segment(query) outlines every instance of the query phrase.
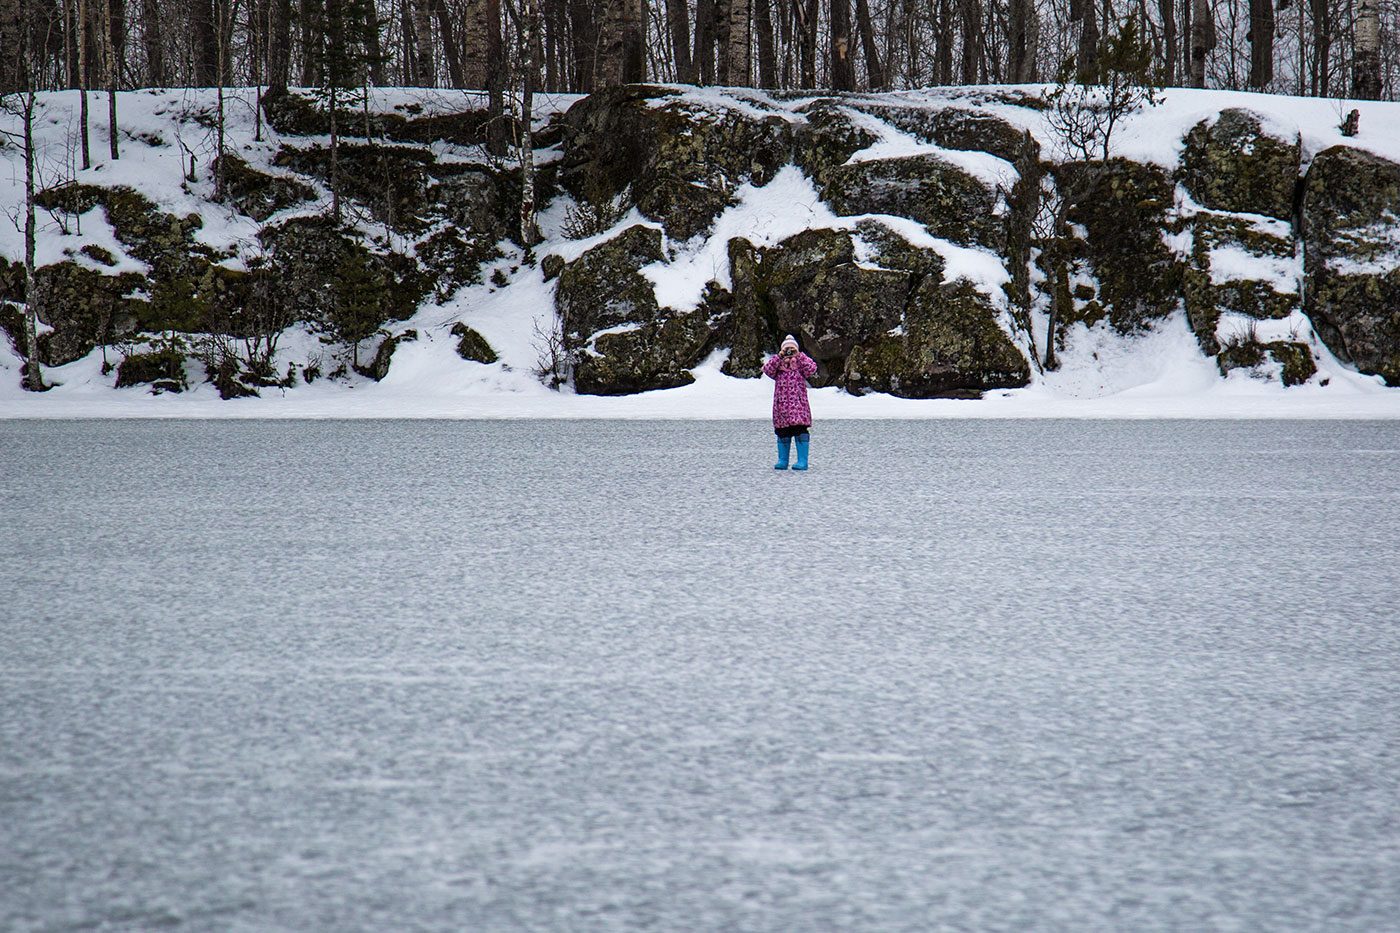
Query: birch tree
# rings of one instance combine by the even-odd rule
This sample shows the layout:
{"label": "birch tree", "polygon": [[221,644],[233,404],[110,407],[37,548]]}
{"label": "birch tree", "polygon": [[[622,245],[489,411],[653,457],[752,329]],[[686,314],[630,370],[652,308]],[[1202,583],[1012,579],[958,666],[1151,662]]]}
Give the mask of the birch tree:
{"label": "birch tree", "polygon": [[1380,43],[1380,0],[1359,0],[1354,36],[1355,48],[1353,64],[1353,82],[1352,95],[1357,98],[1374,100],[1380,99],[1382,89]]}

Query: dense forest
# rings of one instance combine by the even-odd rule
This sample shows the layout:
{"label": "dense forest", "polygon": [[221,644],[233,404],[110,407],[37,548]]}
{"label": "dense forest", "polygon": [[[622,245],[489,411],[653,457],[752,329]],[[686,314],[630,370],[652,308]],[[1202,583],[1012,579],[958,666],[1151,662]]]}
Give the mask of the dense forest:
{"label": "dense forest", "polygon": [[653,0],[318,0],[0,0],[0,93],[22,89],[250,86],[412,86],[491,89],[493,106],[503,107],[507,90],[525,85],[546,93],[588,93],[602,86],[647,81],[758,87],[880,91],[932,85],[1049,81],[1071,54],[1083,65],[1130,19],[1150,41],[1160,84],[1369,99],[1394,97],[1400,64],[1400,0]]}

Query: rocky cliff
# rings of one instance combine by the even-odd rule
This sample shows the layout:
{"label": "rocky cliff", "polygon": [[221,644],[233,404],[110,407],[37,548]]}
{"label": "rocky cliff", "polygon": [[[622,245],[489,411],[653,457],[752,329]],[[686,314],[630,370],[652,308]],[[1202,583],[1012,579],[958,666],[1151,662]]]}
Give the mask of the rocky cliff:
{"label": "rocky cliff", "polygon": [[[1282,99],[1219,96],[1219,108],[1176,112],[1170,120],[1141,115],[1122,153],[1094,169],[1090,185],[1072,183],[1088,167],[1058,156],[1041,93],[1025,87],[838,97],[632,86],[580,99],[541,120],[539,142],[546,240],[528,251],[518,244],[518,172],[483,151],[483,114],[470,108],[425,113],[413,103],[340,115],[354,137],[330,161],[326,115],[310,98],[293,94],[264,101],[273,143],[233,148],[173,197],[85,172],[38,197],[52,243],[38,272],[43,326],[38,353],[52,367],[113,346],[121,360],[114,384],[144,382],[174,390],[203,375],[229,397],[338,371],[382,379],[399,344],[418,335],[402,322],[492,275],[498,288],[530,275],[550,283],[557,319],[553,372],[584,394],[622,394],[685,385],[697,363],[721,349],[730,376],[756,377],[763,354],[792,332],[819,364],[820,384],[911,397],[967,397],[1037,379],[1046,344],[1088,326],[1130,335],[1182,314],[1221,372],[1260,369],[1291,385],[1311,379],[1320,352],[1400,387],[1400,164],[1364,145],[1289,125],[1267,109]],[[0,259],[0,321],[21,353],[22,252]],[[146,152],[187,165],[173,144],[182,124],[152,119],[127,139],[128,160]],[[270,337],[298,326],[320,336],[332,360],[289,359]],[[1049,201],[1070,191],[1070,242],[1049,250],[1043,218]],[[466,360],[496,366],[497,351],[461,321],[446,321]],[[1045,316],[1056,288],[1064,290],[1062,326],[1048,333]],[[326,211],[333,178],[344,210],[338,223]]]}

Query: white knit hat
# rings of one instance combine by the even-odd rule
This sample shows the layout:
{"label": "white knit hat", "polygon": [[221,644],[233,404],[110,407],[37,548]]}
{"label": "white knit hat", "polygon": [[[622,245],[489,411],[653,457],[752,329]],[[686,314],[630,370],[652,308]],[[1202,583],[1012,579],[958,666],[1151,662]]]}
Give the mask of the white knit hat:
{"label": "white knit hat", "polygon": [[794,349],[798,349],[798,344],[796,338],[791,335],[787,335],[781,344],[781,348],[785,349],[790,346]]}

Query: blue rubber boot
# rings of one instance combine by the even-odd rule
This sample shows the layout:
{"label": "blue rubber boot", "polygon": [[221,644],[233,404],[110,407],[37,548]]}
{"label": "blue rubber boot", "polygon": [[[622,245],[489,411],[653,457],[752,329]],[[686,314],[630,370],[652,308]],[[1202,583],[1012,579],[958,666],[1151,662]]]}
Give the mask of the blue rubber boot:
{"label": "blue rubber boot", "polygon": [[797,436],[796,440],[797,452],[797,461],[793,468],[796,470],[806,470],[808,467],[808,456],[810,435],[806,433]]}
{"label": "blue rubber boot", "polygon": [[777,470],[787,470],[789,467],[789,462],[791,443],[791,438],[781,436],[777,438],[778,456],[778,460],[774,467]]}

